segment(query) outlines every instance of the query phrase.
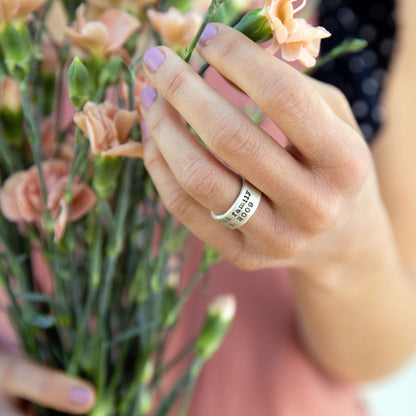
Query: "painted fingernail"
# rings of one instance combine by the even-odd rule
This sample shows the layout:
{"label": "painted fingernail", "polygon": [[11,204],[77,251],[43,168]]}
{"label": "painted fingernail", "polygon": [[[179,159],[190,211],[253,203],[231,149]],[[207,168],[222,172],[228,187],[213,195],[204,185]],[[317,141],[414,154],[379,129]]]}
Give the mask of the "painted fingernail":
{"label": "painted fingernail", "polygon": [[91,403],[93,399],[93,394],[91,390],[87,388],[79,386],[72,388],[69,393],[69,400],[73,405],[80,406],[85,406]]}
{"label": "painted fingernail", "polygon": [[140,122],[141,131],[142,137],[142,141],[144,142],[148,141],[149,137],[149,132],[147,128],[147,126],[144,120],[142,119]]}
{"label": "painted fingernail", "polygon": [[165,58],[165,54],[164,53],[160,48],[156,47],[152,47],[145,52],[143,56],[143,62],[146,67],[149,71],[154,73],[162,64]]}
{"label": "painted fingernail", "polygon": [[218,28],[214,24],[208,23],[201,35],[199,39],[199,44],[202,46],[206,46],[214,37],[218,32]]}
{"label": "painted fingernail", "polygon": [[151,86],[149,86],[144,88],[140,91],[139,98],[145,110],[149,110],[152,105],[155,101],[157,97],[157,92],[155,88]]}

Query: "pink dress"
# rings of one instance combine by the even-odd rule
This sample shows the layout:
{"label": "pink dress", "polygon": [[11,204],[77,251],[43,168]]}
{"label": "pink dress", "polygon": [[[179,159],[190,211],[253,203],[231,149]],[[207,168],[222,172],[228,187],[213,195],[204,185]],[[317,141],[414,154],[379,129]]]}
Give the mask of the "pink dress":
{"label": "pink dress", "polygon": [[170,354],[197,333],[203,320],[206,306],[216,295],[230,293],[235,294],[237,301],[237,313],[233,324],[221,348],[206,365],[198,381],[188,416],[358,416],[363,416],[365,412],[354,388],[332,379],[321,370],[307,354],[299,341],[296,330],[296,323],[289,277],[284,270],[266,270],[258,272],[245,272],[238,270],[226,262],[222,262],[212,270],[205,289],[197,288],[187,305],[171,345]]}

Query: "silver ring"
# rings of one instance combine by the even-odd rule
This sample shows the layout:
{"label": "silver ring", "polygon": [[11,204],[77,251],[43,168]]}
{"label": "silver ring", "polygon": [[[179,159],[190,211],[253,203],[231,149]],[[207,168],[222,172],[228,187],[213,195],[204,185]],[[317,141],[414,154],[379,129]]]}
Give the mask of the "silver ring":
{"label": "silver ring", "polygon": [[246,223],[252,216],[258,207],[261,199],[261,192],[255,187],[243,178],[242,179],[242,187],[239,195],[231,207],[223,214],[218,215],[211,211],[211,216],[229,229],[237,229]]}

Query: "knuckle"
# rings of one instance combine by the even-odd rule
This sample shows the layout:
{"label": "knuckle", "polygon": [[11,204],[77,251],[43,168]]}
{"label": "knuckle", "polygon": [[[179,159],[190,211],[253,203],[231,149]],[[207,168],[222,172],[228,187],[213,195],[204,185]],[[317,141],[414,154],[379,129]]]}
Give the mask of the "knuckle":
{"label": "knuckle", "polygon": [[301,110],[308,107],[310,101],[308,98],[309,96],[302,82],[294,82],[293,77],[287,74],[282,74],[279,76],[274,75],[264,82],[261,93],[270,108],[275,109],[289,117],[294,123],[304,119],[307,112]]}
{"label": "knuckle", "polygon": [[170,78],[168,84],[166,88],[166,96],[171,99],[174,99],[182,94],[183,90],[188,82],[190,74],[188,70],[184,69],[177,72]]}
{"label": "knuckle", "polygon": [[218,51],[218,56],[221,61],[225,63],[234,61],[234,57],[236,54],[238,50],[240,50],[242,44],[240,38],[236,38],[236,37],[231,38],[227,37],[229,38],[224,39],[224,42],[220,44],[222,45],[221,46]]}
{"label": "knuckle", "polygon": [[178,180],[184,190],[189,194],[198,199],[201,196],[216,194],[217,193],[218,173],[215,169],[208,161],[204,161],[191,153],[187,156],[187,160],[181,168],[178,174]]}
{"label": "knuckle", "polygon": [[329,189],[327,192],[311,192],[303,194],[301,206],[303,214],[301,218],[300,228],[309,235],[313,235],[321,233],[331,228],[335,223],[339,217],[341,209],[341,198],[338,192]]}
{"label": "knuckle", "polygon": [[307,236],[303,233],[296,230],[286,235],[279,247],[279,252],[278,252],[280,260],[289,260],[295,258],[307,249],[309,244],[309,240]]}
{"label": "knuckle", "polygon": [[228,115],[218,122],[211,124],[212,128],[210,134],[212,138],[212,146],[214,151],[217,150],[231,158],[235,157],[244,158],[253,158],[257,157],[258,151],[258,144],[261,141],[254,140],[249,128],[248,124],[243,122],[240,115]]}
{"label": "knuckle", "polygon": [[238,250],[233,251],[228,258],[231,263],[235,265],[238,269],[246,271],[251,271],[258,270],[261,266],[260,261],[257,255],[253,254],[246,246]]}
{"label": "knuckle", "polygon": [[152,136],[156,139],[161,136],[163,137],[164,134],[166,130],[165,128],[166,124],[166,115],[164,111],[155,111],[152,115],[151,119],[146,121],[147,122],[147,126]]}
{"label": "knuckle", "polygon": [[185,194],[179,189],[175,189],[170,192],[165,194],[166,195],[161,195],[162,200],[166,208],[172,215],[181,220],[188,218],[189,214],[190,206],[189,201],[189,197]]}
{"label": "knuckle", "polygon": [[162,160],[161,158],[162,158],[161,154],[156,150],[156,147],[154,147],[154,150],[148,150],[144,152],[144,157],[143,162],[146,169],[149,173],[153,172],[157,172]]}

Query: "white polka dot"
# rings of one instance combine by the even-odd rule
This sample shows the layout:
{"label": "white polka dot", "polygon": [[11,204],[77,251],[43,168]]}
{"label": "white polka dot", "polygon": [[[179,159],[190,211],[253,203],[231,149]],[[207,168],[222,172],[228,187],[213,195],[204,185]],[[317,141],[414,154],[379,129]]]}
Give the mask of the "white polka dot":
{"label": "white polka dot", "polygon": [[363,100],[359,100],[355,102],[354,102],[352,106],[353,114],[354,112],[355,117],[359,118],[363,118],[367,115],[369,111],[369,107],[367,103]]}
{"label": "white polka dot", "polygon": [[363,51],[362,55],[361,53],[362,58],[364,61],[366,68],[370,68],[374,67],[377,63],[377,54],[372,50],[368,49],[368,50]]}
{"label": "white polka dot", "polygon": [[355,55],[350,58],[348,63],[349,67],[350,70],[355,74],[357,74],[361,72],[365,67],[365,63],[363,59],[359,56]]}
{"label": "white polka dot", "polygon": [[376,27],[370,24],[365,24],[367,25],[363,25],[361,29],[359,31],[359,37],[364,39],[368,42],[374,42],[377,37],[377,31]]}
{"label": "white polka dot", "polygon": [[377,68],[372,72],[371,77],[375,79],[381,84],[385,78],[386,72],[383,68]]}
{"label": "white polka dot", "polygon": [[376,79],[370,78],[368,78],[364,80],[362,84],[362,90],[364,93],[365,94],[369,96],[373,96],[377,94],[379,88],[379,84]]}
{"label": "white polka dot", "polygon": [[357,25],[357,19],[354,13],[350,8],[344,7],[340,9],[339,9],[337,14],[337,18],[344,28],[351,30]]}
{"label": "white polka dot", "polygon": [[363,123],[359,125],[359,126],[363,134],[366,139],[370,139],[373,135],[374,133],[374,129],[372,125],[368,123]]}

